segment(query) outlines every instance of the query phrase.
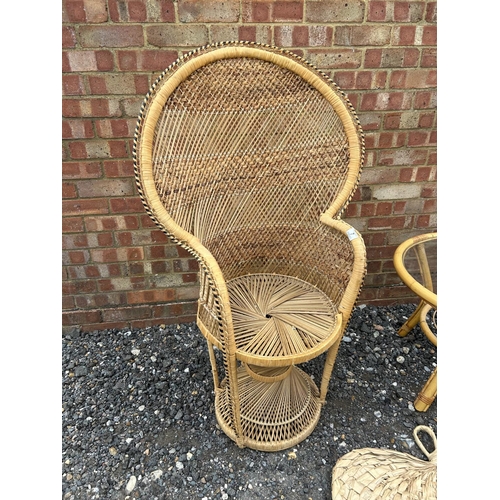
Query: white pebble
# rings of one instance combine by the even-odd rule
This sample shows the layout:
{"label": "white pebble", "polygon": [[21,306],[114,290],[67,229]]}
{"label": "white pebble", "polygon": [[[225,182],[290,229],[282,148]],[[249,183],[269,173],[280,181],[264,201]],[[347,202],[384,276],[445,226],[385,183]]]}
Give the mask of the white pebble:
{"label": "white pebble", "polygon": [[181,462],[176,462],[176,467],[178,470],[182,470],[184,467],[183,463]]}
{"label": "white pebble", "polygon": [[126,493],[128,493],[132,492],[136,485],[137,480],[135,476],[133,475],[132,475],[129,480],[126,486]]}
{"label": "white pebble", "polygon": [[158,478],[162,476],[163,472],[161,469],[157,469],[151,473],[153,480],[157,480]]}
{"label": "white pebble", "polygon": [[145,405],[140,405],[142,406],[139,406],[138,410],[141,411],[143,411],[145,409]]}
{"label": "white pebble", "polygon": [[134,356],[135,356],[139,355],[140,351],[141,350],[134,348],[136,349],[132,349],[131,352]]}
{"label": "white pebble", "polygon": [[405,362],[405,358],[402,356],[398,356],[396,359],[397,362],[401,364],[403,364]]}
{"label": "white pebble", "polygon": [[374,414],[377,418],[380,418],[382,415],[380,411],[375,411]]}

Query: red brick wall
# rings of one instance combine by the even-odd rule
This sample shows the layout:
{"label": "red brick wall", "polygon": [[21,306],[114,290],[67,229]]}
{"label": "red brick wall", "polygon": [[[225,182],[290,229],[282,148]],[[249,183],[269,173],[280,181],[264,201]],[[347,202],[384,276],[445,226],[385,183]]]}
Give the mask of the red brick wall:
{"label": "red brick wall", "polygon": [[239,39],[267,43],[292,49],[329,74],[347,92],[366,132],[367,159],[358,190],[346,213],[346,220],[361,231],[367,246],[368,272],[359,302],[378,305],[414,301],[414,295],[402,284],[394,271],[392,256],[398,244],[413,235],[436,230],[436,33],[437,9],[435,1],[290,0],[277,1],[255,0],[196,1],[192,0],[63,0],[62,44],[63,84],[63,329],[78,326],[85,330],[191,321],[195,318],[197,290],[196,263],[181,249],[172,244],[149,220],[137,195],[133,177],[132,140],[136,120],[143,97],[160,72],[184,52],[211,42]]}

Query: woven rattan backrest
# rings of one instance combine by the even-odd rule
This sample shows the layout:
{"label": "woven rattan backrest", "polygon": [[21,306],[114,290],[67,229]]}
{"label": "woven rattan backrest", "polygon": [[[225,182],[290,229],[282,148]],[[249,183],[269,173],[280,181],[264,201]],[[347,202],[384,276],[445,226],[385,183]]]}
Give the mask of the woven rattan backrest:
{"label": "woven rattan backrest", "polygon": [[364,152],[362,132],[352,107],[347,99],[331,80],[298,57],[276,48],[242,42],[229,42],[205,47],[189,54],[169,67],[158,79],[145,100],[138,128],[141,141],[137,145],[138,181],[140,192],[148,208],[156,215],[164,209],[174,229],[178,227],[199,239],[206,246],[226,235],[248,231],[248,240],[255,240],[253,232],[267,228],[272,240],[292,228],[318,226],[320,213],[327,212],[333,217],[340,216],[356,188]]}

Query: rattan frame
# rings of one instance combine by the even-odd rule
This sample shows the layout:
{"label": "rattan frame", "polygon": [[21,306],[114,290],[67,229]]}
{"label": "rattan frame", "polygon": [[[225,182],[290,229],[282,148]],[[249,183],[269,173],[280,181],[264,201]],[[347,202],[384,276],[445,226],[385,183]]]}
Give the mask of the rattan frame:
{"label": "rattan frame", "polygon": [[[216,415],[219,424],[226,434],[241,447],[245,446],[265,451],[277,451],[294,445],[307,437],[317,424],[328,387],[341,336],[346,327],[366,273],[366,253],[361,234],[340,218],[357,186],[364,157],[364,136],[352,105],[332,80],[301,58],[289,52],[272,46],[247,42],[224,42],[199,48],[176,61],[160,75],[146,96],[139,117],[134,140],[134,164],[138,190],[147,212],[164,233],[194,256],[200,265],[200,294],[197,323],[208,343],[216,396]],[[233,61],[239,58],[269,63],[302,79],[327,101],[340,120],[348,143],[348,164],[343,175],[340,190],[318,219],[325,232],[343,240],[343,245],[349,247],[351,267],[345,288],[336,292],[335,298],[299,275],[305,271],[290,267],[287,273],[264,272],[262,280],[265,286],[276,286],[276,280],[285,279],[284,287],[312,287],[310,293],[335,305],[332,310],[325,338],[313,345],[288,354],[266,355],[244,351],[237,343],[229,289],[235,281],[243,287],[260,272],[253,265],[252,270],[237,274],[229,281],[227,266],[225,275],[213,253],[198,237],[176,221],[168,211],[159,193],[153,160],[154,144],[160,135],[156,128],[169,97],[199,70],[220,61]],[[296,365],[318,356],[327,351],[320,388]],[[222,352],[225,377],[221,383],[214,347]],[[263,393],[258,401],[245,394]],[[282,413],[289,416],[278,417]],[[265,418],[260,415],[267,412]]]}
{"label": "rattan frame", "polygon": [[[396,271],[404,284],[418,296],[420,300],[414,312],[399,329],[398,335],[404,338],[418,323],[428,339],[433,345],[437,347],[437,338],[428,325],[427,316],[431,310],[437,311],[437,294],[434,290],[431,276],[431,272],[425,247],[426,242],[437,240],[437,231],[420,235],[407,239],[398,246],[394,254],[393,261]],[[437,396],[437,366],[431,374],[415,399],[414,406],[417,411],[426,412]],[[410,250],[414,250],[422,278],[422,284],[409,273],[404,264],[404,258]]]}

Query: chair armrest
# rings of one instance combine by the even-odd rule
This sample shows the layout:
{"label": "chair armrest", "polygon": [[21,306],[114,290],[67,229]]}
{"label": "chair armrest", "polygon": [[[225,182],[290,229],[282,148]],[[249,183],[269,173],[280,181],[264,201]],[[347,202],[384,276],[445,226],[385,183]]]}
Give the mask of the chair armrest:
{"label": "chair armrest", "polygon": [[349,240],[352,246],[354,255],[354,260],[352,272],[348,285],[344,293],[338,308],[343,317],[343,326],[345,326],[349,320],[354,306],[359,294],[366,272],[366,248],[361,234],[349,224],[340,219],[334,219],[326,214],[322,214],[320,219],[322,223],[331,228],[344,234]]}

